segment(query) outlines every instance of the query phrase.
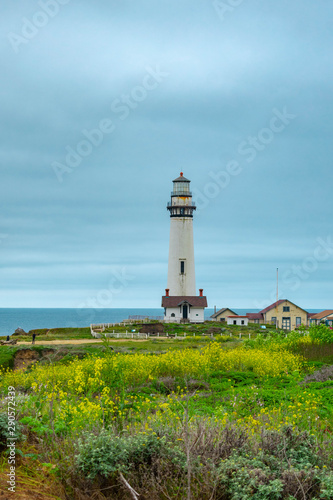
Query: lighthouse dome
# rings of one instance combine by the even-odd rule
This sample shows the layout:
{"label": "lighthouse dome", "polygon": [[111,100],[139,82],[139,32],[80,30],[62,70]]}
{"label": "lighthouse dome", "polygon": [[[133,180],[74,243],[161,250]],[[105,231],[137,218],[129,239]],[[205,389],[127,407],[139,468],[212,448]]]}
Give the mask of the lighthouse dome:
{"label": "lighthouse dome", "polygon": [[183,176],[183,172],[181,172],[179,177],[172,181],[175,182],[185,182],[189,183],[191,181]]}

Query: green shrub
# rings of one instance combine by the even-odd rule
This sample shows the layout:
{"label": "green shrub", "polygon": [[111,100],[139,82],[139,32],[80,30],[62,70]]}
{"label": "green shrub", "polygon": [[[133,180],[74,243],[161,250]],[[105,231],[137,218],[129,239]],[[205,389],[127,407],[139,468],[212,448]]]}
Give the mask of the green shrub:
{"label": "green shrub", "polygon": [[280,432],[275,431],[263,432],[257,453],[249,444],[242,449],[235,449],[231,456],[221,462],[218,471],[218,475],[222,492],[227,493],[231,500],[252,500],[303,498],[299,496],[301,491],[305,493],[307,499],[317,498],[329,499],[333,489],[333,479],[330,472],[326,473],[314,444],[314,438],[305,432],[301,433],[294,432],[291,427],[286,427]]}
{"label": "green shrub", "polygon": [[217,342],[225,343],[226,342],[233,342],[234,340],[233,338],[227,335],[218,335],[220,336],[216,336],[214,340]]}
{"label": "green shrub", "polygon": [[333,343],[333,330],[332,330],[327,326],[321,324],[319,325],[314,325],[310,327],[309,332],[310,337],[313,342],[316,342],[321,344],[328,343]]}
{"label": "green shrub", "polygon": [[0,353],[0,366],[4,369],[9,368],[13,368],[14,364],[15,354],[16,353],[18,349],[15,347],[1,346]]}
{"label": "green shrub", "polygon": [[235,455],[231,458],[222,462],[219,472],[222,489],[226,489],[230,496],[230,500],[265,500],[269,499],[274,500],[278,500],[282,498],[283,484],[280,479],[275,479],[270,470],[260,459],[254,458],[249,459],[245,457]]}
{"label": "green shrub", "polygon": [[35,433],[39,436],[43,436],[43,438],[51,438],[54,434],[59,435],[64,435],[68,432],[68,428],[64,422],[60,421],[51,422],[48,415],[44,415],[43,417],[26,416],[21,419],[20,422],[25,425],[28,426],[31,431]]}
{"label": "green shrub", "polygon": [[318,498],[325,500],[331,500],[333,497],[333,473],[324,471],[321,475],[320,480],[321,478],[321,488],[320,497]]}
{"label": "green shrub", "polygon": [[119,473],[126,473],[139,468],[141,466],[146,466],[151,467],[154,462],[159,459],[167,460],[177,466],[183,467],[186,462],[186,458],[179,448],[175,447],[171,448],[165,437],[160,437],[155,433],[119,437],[107,431],[102,431],[97,437],[93,434],[87,434],[84,439],[79,441],[78,453],[76,456],[76,464],[77,470],[91,480],[98,476],[107,477],[111,477]]}
{"label": "green shrub", "polygon": [[[5,413],[0,413],[0,451],[7,448],[7,444],[13,442],[8,439],[14,437],[9,433],[12,432],[9,428],[8,417],[9,416]],[[15,421],[15,434],[16,442],[21,441],[23,437],[22,432],[22,427],[19,422]]]}

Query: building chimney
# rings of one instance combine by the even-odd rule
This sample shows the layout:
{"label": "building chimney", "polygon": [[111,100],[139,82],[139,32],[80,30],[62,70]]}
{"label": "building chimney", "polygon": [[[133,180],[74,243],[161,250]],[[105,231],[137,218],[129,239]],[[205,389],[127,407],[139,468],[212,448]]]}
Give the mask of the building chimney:
{"label": "building chimney", "polygon": [[214,309],[214,314],[216,314],[217,308],[215,304]]}
{"label": "building chimney", "polygon": [[169,289],[165,289],[166,295],[166,297],[169,297]]}
{"label": "building chimney", "polygon": [[199,289],[200,297],[203,297],[203,289]]}

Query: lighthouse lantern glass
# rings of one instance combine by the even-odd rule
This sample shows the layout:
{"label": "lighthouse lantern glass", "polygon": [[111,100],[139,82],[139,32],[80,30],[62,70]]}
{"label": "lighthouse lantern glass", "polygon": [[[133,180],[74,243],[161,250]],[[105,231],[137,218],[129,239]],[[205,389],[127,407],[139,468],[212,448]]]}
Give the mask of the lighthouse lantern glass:
{"label": "lighthouse lantern glass", "polygon": [[185,195],[190,193],[189,184],[191,183],[187,182],[174,182],[173,190],[173,194],[178,195],[185,194]]}

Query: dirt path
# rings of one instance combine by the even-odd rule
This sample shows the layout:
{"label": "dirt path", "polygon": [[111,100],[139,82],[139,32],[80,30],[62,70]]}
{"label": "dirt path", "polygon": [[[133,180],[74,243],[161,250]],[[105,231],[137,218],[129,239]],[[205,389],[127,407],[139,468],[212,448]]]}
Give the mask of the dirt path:
{"label": "dirt path", "polygon": [[[35,341],[35,345],[66,345],[73,344],[71,345],[88,344],[100,343],[103,341],[100,339],[80,339],[76,340],[75,339],[71,340],[55,340],[49,341],[45,340],[41,341]],[[146,339],[129,339],[123,338],[125,339],[110,339],[110,343],[117,342],[146,342]],[[31,341],[22,341],[17,343],[17,345],[32,345]]]}

